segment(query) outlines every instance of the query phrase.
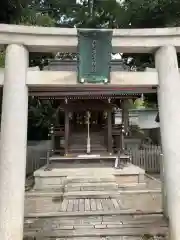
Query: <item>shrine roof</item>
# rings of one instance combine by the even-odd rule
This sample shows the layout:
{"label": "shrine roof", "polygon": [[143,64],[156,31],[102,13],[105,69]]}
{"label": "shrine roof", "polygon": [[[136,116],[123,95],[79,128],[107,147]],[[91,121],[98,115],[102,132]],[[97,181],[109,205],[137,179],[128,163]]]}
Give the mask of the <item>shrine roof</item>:
{"label": "shrine roof", "polygon": [[131,97],[135,97],[139,96],[143,93],[151,93],[156,92],[156,88],[147,87],[137,88],[116,88],[110,87],[106,88],[106,89],[102,87],[103,88],[98,87],[93,89],[88,88],[86,89],[80,89],[76,88],[76,89],[72,87],[73,88],[63,88],[59,89],[49,88],[37,89],[39,88],[34,89],[30,94],[34,96],[38,96],[41,98],[51,98],[62,99],[66,98],[71,99],[101,99],[112,98]]}

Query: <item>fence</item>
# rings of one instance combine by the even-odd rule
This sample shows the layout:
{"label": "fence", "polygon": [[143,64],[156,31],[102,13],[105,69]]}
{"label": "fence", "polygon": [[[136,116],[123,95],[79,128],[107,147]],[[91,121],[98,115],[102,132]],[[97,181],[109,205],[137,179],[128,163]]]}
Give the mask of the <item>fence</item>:
{"label": "fence", "polygon": [[[146,172],[151,173],[158,173],[160,172],[161,148],[160,146],[152,145],[146,145],[143,149],[133,148],[129,149],[129,152],[131,156],[131,161],[133,164],[138,166],[146,170]],[[27,155],[26,174],[28,175],[32,174],[34,171],[43,166],[46,164],[47,150],[49,149],[50,143],[49,141],[42,141],[40,142],[30,142],[28,145],[27,151]]]}
{"label": "fence", "polygon": [[46,164],[46,160],[47,152],[48,151],[50,142],[48,141],[42,141],[40,142],[30,142],[28,143],[27,152],[26,172],[26,175],[30,175],[31,174],[36,170]]}
{"label": "fence", "polygon": [[159,173],[160,171],[160,167],[161,155],[160,157],[161,152],[161,148],[162,147],[153,145],[149,145],[145,147],[142,150],[138,149],[130,149],[129,152],[131,156],[131,160],[133,164],[145,169],[146,172],[151,173]]}

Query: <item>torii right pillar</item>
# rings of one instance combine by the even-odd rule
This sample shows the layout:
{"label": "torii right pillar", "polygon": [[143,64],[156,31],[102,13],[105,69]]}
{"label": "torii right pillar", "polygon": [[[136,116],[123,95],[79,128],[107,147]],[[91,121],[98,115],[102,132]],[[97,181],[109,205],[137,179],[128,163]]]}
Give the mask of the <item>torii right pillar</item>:
{"label": "torii right pillar", "polygon": [[180,240],[180,76],[178,66],[177,55],[175,47],[170,45],[171,46],[164,46],[158,49],[155,55],[155,62],[159,80],[158,98],[160,118],[161,137],[162,145],[163,156],[164,174],[164,188],[166,189],[167,197],[167,203],[165,211],[167,216],[169,220],[170,240]]}

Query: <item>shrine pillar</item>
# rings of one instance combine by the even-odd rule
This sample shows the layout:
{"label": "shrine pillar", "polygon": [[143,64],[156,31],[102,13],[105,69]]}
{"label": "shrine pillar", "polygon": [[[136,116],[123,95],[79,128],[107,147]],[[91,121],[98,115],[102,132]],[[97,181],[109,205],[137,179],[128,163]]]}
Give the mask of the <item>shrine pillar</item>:
{"label": "shrine pillar", "polygon": [[128,99],[123,99],[122,102],[122,123],[124,126],[125,133],[129,132],[128,131],[129,123],[129,113],[128,106],[129,102]]}
{"label": "shrine pillar", "polygon": [[26,85],[26,81],[28,64],[28,50],[22,45],[13,44],[8,46],[6,50],[5,71],[5,75],[3,93],[1,128],[0,160],[0,239],[7,240],[13,239],[14,240],[23,240],[24,209],[25,176],[26,162],[27,131],[28,103],[28,89]]}
{"label": "shrine pillar", "polygon": [[69,110],[67,109],[65,109],[65,156],[69,155],[68,154],[69,144]]}
{"label": "shrine pillar", "polygon": [[108,129],[108,153],[111,154],[112,154],[113,150],[112,139],[112,110],[110,109],[108,109],[107,116],[107,123],[108,127],[107,125]]}
{"label": "shrine pillar", "polygon": [[176,50],[174,46],[165,46],[158,49],[155,55],[155,62],[159,80],[158,99],[160,119],[161,136],[163,157],[164,172],[164,188],[167,194],[167,208],[165,212],[168,216],[169,220],[170,234],[170,239],[175,240],[179,240],[180,232],[180,179],[179,181],[180,175],[180,113],[179,109],[180,97],[180,77],[177,58]]}
{"label": "shrine pillar", "polygon": [[116,124],[115,123],[115,111],[116,110],[112,109],[112,113],[111,116],[112,120],[110,121],[112,121],[112,125]]}

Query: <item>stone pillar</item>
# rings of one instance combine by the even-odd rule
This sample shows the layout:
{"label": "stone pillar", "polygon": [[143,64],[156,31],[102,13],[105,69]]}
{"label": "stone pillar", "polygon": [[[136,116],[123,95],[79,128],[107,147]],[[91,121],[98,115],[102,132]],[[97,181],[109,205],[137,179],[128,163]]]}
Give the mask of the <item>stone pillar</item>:
{"label": "stone pillar", "polygon": [[161,153],[160,158],[160,172],[161,186],[162,202],[162,206],[164,217],[168,218],[168,214],[167,209],[168,211],[167,202],[167,194],[165,182],[164,176],[165,177],[164,161],[163,153],[162,155]]}
{"label": "stone pillar", "polygon": [[12,44],[7,47],[6,51],[5,72],[5,76],[3,94],[1,129],[0,159],[0,239],[7,240],[13,239],[14,240],[23,240],[24,207],[25,177],[26,161],[27,131],[28,103],[28,89],[26,85],[26,81],[28,64],[28,52],[24,46]]}
{"label": "stone pillar", "polygon": [[179,109],[180,97],[180,78],[177,59],[176,49],[172,46],[164,46],[157,50],[155,57],[156,68],[158,72],[159,84],[158,94],[158,98],[160,118],[161,137],[162,143],[162,148],[164,159],[164,180],[165,188],[167,192],[167,213],[169,218],[170,234],[172,240],[179,240],[180,232],[180,113]]}

